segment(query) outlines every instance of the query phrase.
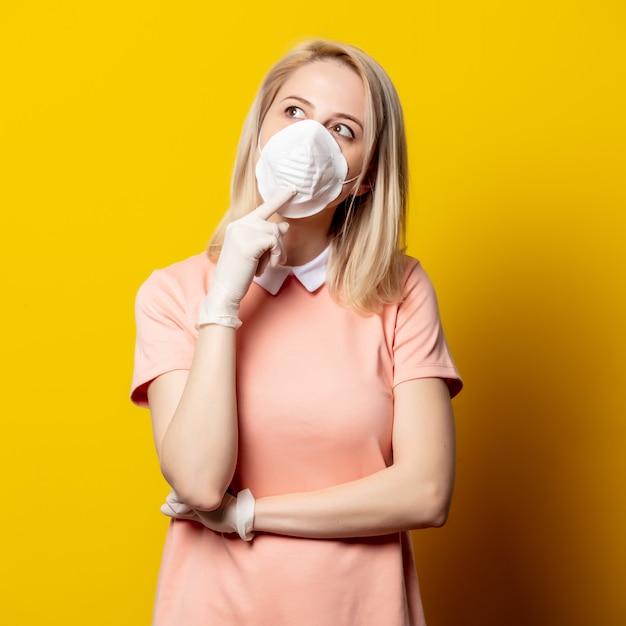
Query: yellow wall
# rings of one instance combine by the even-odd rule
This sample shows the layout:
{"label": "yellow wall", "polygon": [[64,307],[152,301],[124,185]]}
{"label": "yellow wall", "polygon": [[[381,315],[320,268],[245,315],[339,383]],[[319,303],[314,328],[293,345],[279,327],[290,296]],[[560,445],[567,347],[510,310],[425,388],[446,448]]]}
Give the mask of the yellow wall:
{"label": "yellow wall", "polygon": [[626,547],[624,382],[625,310],[625,5],[617,0],[440,1],[334,3],[162,1],[52,2],[5,2],[0,10],[0,177],[2,280],[2,424],[0,474],[3,478],[1,607],[5,624],[147,625],[166,521],[157,510],[166,491],[155,462],[147,413],[128,404],[127,395],[132,365],[134,292],[149,271],[201,250],[227,201],[230,170],[241,122],[264,71],[295,41],[314,34],[349,41],[369,51],[387,68],[403,97],[409,130],[412,167],[411,252],[421,257],[437,287],[447,333],[467,386],[455,403],[459,426],[458,483],[451,519],[444,529],[419,532],[415,537],[427,613],[432,626],[615,625],[626,623]]}

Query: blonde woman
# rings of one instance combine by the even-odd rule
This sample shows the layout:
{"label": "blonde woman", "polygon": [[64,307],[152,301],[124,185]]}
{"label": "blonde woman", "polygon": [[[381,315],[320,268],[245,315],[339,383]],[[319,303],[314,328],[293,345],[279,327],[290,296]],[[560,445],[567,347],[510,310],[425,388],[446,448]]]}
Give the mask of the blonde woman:
{"label": "blonde woman", "polygon": [[151,275],[136,296],[137,341],[132,400],[150,410],[161,471],[172,489],[161,510],[172,518],[163,555],[154,615],[154,625],[355,626],[411,626],[425,623],[408,530],[442,525],[446,520],[452,495],[455,464],[454,420],[450,400],[463,386],[445,342],[433,287],[419,262],[405,255],[403,244],[407,193],[407,154],[402,112],[393,84],[375,60],[354,47],[327,41],[310,41],[296,47],[270,70],[245,122],[233,175],[230,207],[206,251]]}

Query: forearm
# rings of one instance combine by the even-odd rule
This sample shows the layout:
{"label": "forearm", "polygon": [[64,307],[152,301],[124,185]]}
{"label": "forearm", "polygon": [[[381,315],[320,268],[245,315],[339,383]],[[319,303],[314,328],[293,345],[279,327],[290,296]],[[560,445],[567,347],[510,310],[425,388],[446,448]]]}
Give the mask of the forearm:
{"label": "forearm", "polygon": [[452,494],[454,477],[454,463],[451,459],[445,472],[437,477],[415,476],[400,466],[392,466],[372,475],[347,483],[319,491],[281,495],[258,499],[256,503],[254,530],[286,535],[313,538],[341,538],[382,535],[412,529],[442,525],[446,520]]}
{"label": "forearm", "polygon": [[161,469],[165,477],[183,501],[196,509],[211,510],[219,505],[233,475],[237,459],[238,432],[235,387],[235,329],[209,324],[199,330],[193,363],[178,405],[163,437],[160,452]]}

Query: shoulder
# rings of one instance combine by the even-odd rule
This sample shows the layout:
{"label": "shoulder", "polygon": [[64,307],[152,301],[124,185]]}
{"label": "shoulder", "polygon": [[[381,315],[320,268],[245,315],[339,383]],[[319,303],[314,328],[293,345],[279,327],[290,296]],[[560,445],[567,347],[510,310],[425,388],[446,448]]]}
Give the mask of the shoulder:
{"label": "shoulder", "polygon": [[444,379],[448,385],[451,397],[459,392],[463,384],[450,353],[441,322],[435,289],[428,275],[420,262],[412,257],[406,257],[403,298],[393,311],[388,324],[393,325],[391,332],[394,360],[394,384],[417,378],[433,377]]}
{"label": "shoulder", "polygon": [[404,260],[405,266],[404,270],[402,298],[400,306],[406,303],[406,300],[417,300],[422,302],[429,301],[436,303],[436,295],[434,286],[428,274],[419,260],[411,256],[405,255]]}
{"label": "shoulder", "polygon": [[382,316],[387,332],[392,338],[392,342],[396,342],[398,338],[406,333],[431,332],[440,325],[438,303],[434,287],[420,260],[404,254],[403,261],[404,265],[403,270],[401,295],[398,301],[384,306]]}
{"label": "shoulder", "polygon": [[154,270],[139,288],[136,299],[139,306],[154,301],[175,301],[184,302],[204,295],[208,289],[208,284],[213,273],[214,265],[205,251],[165,267]]}
{"label": "shoulder", "polygon": [[437,297],[433,284],[420,261],[410,256],[405,256],[404,280],[401,301],[394,305],[389,305],[386,315],[386,322],[392,329],[395,344],[404,339],[430,336],[434,339],[440,332],[441,325]]}
{"label": "shoulder", "polygon": [[206,277],[210,274],[214,265],[208,256],[206,252],[202,252],[177,262],[165,267],[154,270],[144,283],[146,285],[165,283],[178,283],[182,285],[193,284]]}

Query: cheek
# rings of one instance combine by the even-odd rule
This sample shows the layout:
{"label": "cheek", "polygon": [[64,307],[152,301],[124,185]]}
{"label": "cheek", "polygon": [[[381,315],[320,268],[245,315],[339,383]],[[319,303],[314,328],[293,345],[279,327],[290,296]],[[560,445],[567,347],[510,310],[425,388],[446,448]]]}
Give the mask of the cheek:
{"label": "cheek", "polygon": [[356,151],[343,151],[344,156],[348,164],[348,173],[347,178],[351,178],[361,173],[362,166],[363,152],[360,150]]}
{"label": "cheek", "polygon": [[290,122],[283,120],[279,120],[268,114],[262,125],[259,138],[260,140],[258,144],[262,149],[270,138],[279,131],[288,126]]}
{"label": "cheek", "polygon": [[257,157],[259,153],[259,148],[262,149],[265,145],[271,136],[274,134],[268,126],[265,122],[261,128],[257,144]]}
{"label": "cheek", "polygon": [[266,120],[262,123],[258,139],[255,147],[254,158],[255,167],[260,158],[262,149],[273,135],[281,129],[276,128],[276,122],[266,118]]}

